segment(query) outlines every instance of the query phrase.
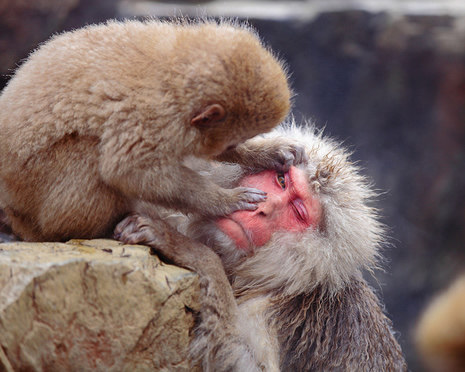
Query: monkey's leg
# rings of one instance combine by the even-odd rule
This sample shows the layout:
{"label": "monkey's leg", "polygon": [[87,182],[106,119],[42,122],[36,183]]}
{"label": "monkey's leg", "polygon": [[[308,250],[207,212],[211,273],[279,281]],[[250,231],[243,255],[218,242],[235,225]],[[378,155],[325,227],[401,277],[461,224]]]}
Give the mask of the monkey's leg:
{"label": "monkey's leg", "polygon": [[202,366],[204,371],[260,371],[259,365],[246,341],[240,335],[237,325],[240,320],[238,316],[239,311],[229,282],[219,256],[208,247],[192,240],[178,232],[162,220],[153,220],[143,216],[133,214],[121,222],[115,230],[115,234],[119,240],[131,244],[145,244],[152,247],[164,258],[181,266],[197,272],[200,278],[201,300],[200,321],[195,330],[196,337],[191,346],[192,359],[202,358]]}
{"label": "monkey's leg", "polygon": [[[222,263],[218,256],[208,247],[192,240],[178,232],[164,221],[160,219],[153,219],[140,214],[133,213],[118,224],[115,230],[115,237],[120,240],[128,244],[145,244],[155,249],[164,259],[191,270],[194,270],[204,274],[205,270],[211,274],[210,266],[205,264],[206,260],[211,261],[212,267],[216,268],[220,267],[222,272]],[[223,279],[221,275],[218,276]]]}
{"label": "monkey's leg", "polygon": [[285,137],[271,138],[255,137],[238,146],[236,149],[225,152],[217,157],[215,160],[237,163],[248,169],[259,171],[269,169],[275,169],[283,172],[287,172],[291,166],[303,163],[308,161],[304,145],[292,139]]}
{"label": "monkey's leg", "polygon": [[[88,239],[97,238],[110,237],[115,226],[129,211],[129,203],[128,203],[105,185],[97,185],[90,182],[82,185],[81,190],[76,190],[75,195],[71,195],[65,199],[59,197],[63,190],[57,188],[51,191],[44,202],[44,206],[38,216],[38,222],[41,229],[42,236],[41,240],[50,241],[62,241],[74,238]],[[79,186],[79,182],[76,180],[75,186]]]}
{"label": "monkey's leg", "polygon": [[35,210],[30,213],[34,219],[34,226],[41,232],[34,240],[52,241],[56,240],[61,241],[73,238],[94,238],[111,236],[115,225],[130,211],[128,198],[101,181],[98,169],[98,138],[70,135],[53,145],[47,153],[41,154],[41,167],[37,167],[31,170],[33,180],[38,180],[29,186],[37,204]]}
{"label": "monkey's leg", "polygon": [[99,138],[69,134],[52,144],[46,149],[36,152],[27,162],[21,161],[2,167],[1,181],[2,204],[15,233],[25,240],[32,241],[62,241],[74,238],[90,238],[110,236],[115,226],[130,210],[130,204],[128,198],[101,181],[98,168],[99,162]]}
{"label": "monkey's leg", "polygon": [[4,210],[7,216],[7,220],[15,234],[25,241],[30,241],[37,240],[37,237],[41,236],[41,232],[35,227],[32,220],[26,216],[21,214],[12,208],[6,206]]}

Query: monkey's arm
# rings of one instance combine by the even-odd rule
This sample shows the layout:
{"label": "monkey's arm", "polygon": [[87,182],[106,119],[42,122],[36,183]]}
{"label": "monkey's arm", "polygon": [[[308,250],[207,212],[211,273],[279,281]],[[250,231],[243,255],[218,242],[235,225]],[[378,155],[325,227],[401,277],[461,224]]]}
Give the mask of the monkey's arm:
{"label": "monkey's arm", "polygon": [[118,154],[109,153],[102,156],[100,167],[100,173],[104,182],[118,190],[123,194],[135,200],[142,200],[186,213],[196,213],[211,216],[227,215],[238,210],[254,210],[258,208],[256,204],[266,199],[266,193],[255,188],[239,187],[232,189],[223,189],[210,180],[194,171],[176,162],[163,161],[150,154],[145,159],[141,153],[138,159],[126,159]]}
{"label": "monkey's arm", "polygon": [[[309,370],[314,371],[386,371],[391,372],[406,371],[407,367],[399,345],[392,332],[391,321],[384,315],[379,300],[363,279],[355,279],[337,294],[330,294],[319,287],[310,293],[288,299],[288,301],[275,309],[277,315],[285,326],[281,328],[279,337],[282,345],[282,370],[297,371]],[[300,319],[293,324],[285,321],[287,319]],[[297,352],[307,356],[300,358],[294,358]],[[301,309],[306,309],[304,314]]]}
{"label": "monkey's arm", "polygon": [[191,356],[194,360],[201,358],[203,371],[257,371],[261,371],[248,345],[237,330],[236,322],[238,322],[238,308],[229,282],[219,256],[208,247],[192,240],[178,232],[162,220],[149,218],[144,216],[133,214],[128,217],[119,224],[115,231],[115,236],[120,240],[129,244],[144,244],[154,248],[163,259],[196,272],[200,278],[201,299],[200,321],[195,330],[195,339],[191,347]]}
{"label": "monkey's arm", "polygon": [[226,162],[237,163],[248,169],[256,172],[268,169],[275,169],[279,171],[287,172],[291,166],[302,163],[307,161],[307,157],[304,145],[292,139],[286,137],[268,138],[257,136],[240,145],[233,150],[227,151],[219,155],[214,160]]}

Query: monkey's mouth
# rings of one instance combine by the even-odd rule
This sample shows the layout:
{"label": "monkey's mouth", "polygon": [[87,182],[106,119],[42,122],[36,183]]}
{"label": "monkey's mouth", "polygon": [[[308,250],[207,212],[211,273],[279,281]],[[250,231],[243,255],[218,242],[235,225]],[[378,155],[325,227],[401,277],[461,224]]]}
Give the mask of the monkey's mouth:
{"label": "monkey's mouth", "polygon": [[229,145],[225,150],[224,152],[226,153],[232,151],[236,149],[238,145],[236,144],[232,144],[234,145]]}
{"label": "monkey's mouth", "polygon": [[231,239],[233,240],[237,248],[247,253],[249,253],[253,251],[251,240],[247,233],[244,229],[240,223],[228,217],[217,219],[216,223],[219,229]]}

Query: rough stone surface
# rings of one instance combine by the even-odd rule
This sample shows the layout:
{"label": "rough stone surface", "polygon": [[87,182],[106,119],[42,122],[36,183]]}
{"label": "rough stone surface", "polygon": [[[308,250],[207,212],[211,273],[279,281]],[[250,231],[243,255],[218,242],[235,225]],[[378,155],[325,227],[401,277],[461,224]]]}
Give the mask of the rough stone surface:
{"label": "rough stone surface", "polygon": [[0,245],[0,371],[163,371],[188,371],[187,348],[190,338],[189,332],[194,323],[193,311],[198,310],[198,276],[186,270],[162,263],[156,256],[151,255],[148,247],[123,245],[111,240],[98,240],[84,241],[74,240],[67,243],[9,243]]}

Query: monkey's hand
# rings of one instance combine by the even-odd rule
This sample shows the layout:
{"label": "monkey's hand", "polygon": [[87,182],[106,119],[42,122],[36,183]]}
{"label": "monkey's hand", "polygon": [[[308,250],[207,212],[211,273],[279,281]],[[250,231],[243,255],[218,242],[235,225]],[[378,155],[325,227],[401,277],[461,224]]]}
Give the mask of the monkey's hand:
{"label": "monkey's hand", "polygon": [[230,192],[230,200],[222,205],[221,208],[222,209],[220,214],[227,215],[233,212],[240,210],[248,210],[253,211],[258,208],[257,203],[265,201],[267,197],[267,193],[258,189],[254,188],[242,187],[238,187],[231,190],[225,190]]}
{"label": "monkey's hand", "polygon": [[264,154],[259,156],[259,158],[263,156],[264,165],[268,165],[266,169],[274,169],[281,172],[288,172],[291,166],[299,164],[306,163],[308,159],[303,143],[297,141],[286,137],[281,137],[274,139],[269,139],[267,145],[266,143]]}
{"label": "monkey's hand", "polygon": [[296,140],[285,137],[270,138],[256,137],[247,141],[233,150],[221,154],[216,160],[223,161],[232,162],[240,164],[244,167],[257,172],[268,169],[274,169],[281,172],[288,172],[291,166],[307,162],[308,160],[304,144]]}

